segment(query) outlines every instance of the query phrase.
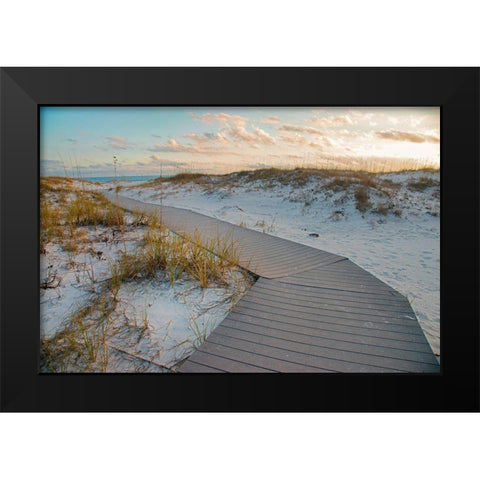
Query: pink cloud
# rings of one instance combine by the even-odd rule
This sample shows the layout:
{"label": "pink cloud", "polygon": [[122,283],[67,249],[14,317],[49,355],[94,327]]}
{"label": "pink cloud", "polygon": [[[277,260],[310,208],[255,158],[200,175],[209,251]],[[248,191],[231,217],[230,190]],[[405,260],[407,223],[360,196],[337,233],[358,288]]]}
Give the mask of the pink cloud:
{"label": "pink cloud", "polygon": [[202,145],[215,142],[224,143],[231,143],[230,139],[228,139],[223,131],[216,133],[206,133],[202,134],[190,133],[183,135],[187,138],[194,141],[198,144],[202,144]]}
{"label": "pink cloud", "polygon": [[308,121],[318,126],[329,127],[338,126],[353,125],[354,123],[349,115],[339,115],[341,116],[319,117],[314,117]]}
{"label": "pink cloud", "polygon": [[147,165],[158,165],[175,167],[179,167],[187,165],[186,163],[181,161],[171,160],[163,158],[156,154],[154,154],[149,157],[150,161]]}
{"label": "pink cloud", "polygon": [[231,115],[224,113],[218,113],[216,114],[208,113],[201,115],[197,115],[192,113],[193,118],[202,122],[208,124],[220,123],[221,125],[225,125],[229,124],[235,126],[241,127],[245,127],[248,122],[248,118],[236,115]]}
{"label": "pink cloud", "polygon": [[262,129],[258,128],[254,128],[252,133],[247,130],[242,126],[232,126],[234,127],[227,128],[223,130],[223,133],[231,137],[235,140],[246,144],[254,148],[258,148],[258,144],[267,145],[275,145],[275,139]]}
{"label": "pink cloud", "polygon": [[293,135],[280,135],[280,140],[291,145],[307,147],[314,148],[319,150],[323,150],[325,145],[331,145],[330,139],[322,138],[320,143],[311,141],[305,137],[296,133]]}
{"label": "pink cloud", "polygon": [[440,141],[439,137],[433,135],[421,134],[410,132],[392,130],[386,131],[379,131],[375,132],[376,136],[383,139],[399,141],[406,141],[416,143],[439,143]]}
{"label": "pink cloud", "polygon": [[308,141],[305,137],[297,133],[293,134],[295,135],[280,135],[279,139],[284,142],[293,145],[305,145],[309,142]]}
{"label": "pink cloud", "polygon": [[238,152],[225,150],[217,148],[213,145],[204,144],[200,145],[188,145],[182,144],[173,139],[169,139],[166,143],[162,144],[155,144],[147,150],[153,152],[176,153],[183,153],[213,155],[242,155]]}
{"label": "pink cloud", "polygon": [[276,143],[274,138],[268,134],[268,133],[261,129],[255,127],[254,130],[255,133],[260,142],[261,143],[265,145],[272,145]]}
{"label": "pink cloud", "polygon": [[109,145],[111,148],[125,150],[129,148],[129,146],[131,146],[136,145],[132,142],[131,142],[124,138],[120,137],[107,137],[105,138],[109,141]]}
{"label": "pink cloud", "polygon": [[263,124],[276,124],[280,123],[280,121],[279,117],[275,116],[272,116],[268,117],[259,119],[259,122]]}
{"label": "pink cloud", "polygon": [[306,133],[318,135],[323,135],[323,131],[313,127],[304,126],[288,124],[281,125],[283,126],[277,128],[277,131],[282,132],[287,132]]}

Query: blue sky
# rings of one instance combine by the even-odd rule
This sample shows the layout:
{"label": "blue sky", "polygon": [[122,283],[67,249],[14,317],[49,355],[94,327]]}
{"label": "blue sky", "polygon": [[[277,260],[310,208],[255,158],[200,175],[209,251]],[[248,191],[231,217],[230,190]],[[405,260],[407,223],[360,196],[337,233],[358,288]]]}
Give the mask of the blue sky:
{"label": "blue sky", "polygon": [[224,173],[244,169],[264,167],[292,168],[297,166],[324,167],[339,166],[343,168],[394,169],[404,166],[419,164],[439,165],[440,108],[365,107],[104,107],[40,107],[40,167],[42,175],[113,176],[113,155],[119,158],[118,175],[146,175],[173,174],[185,171],[197,171],[209,173]]}

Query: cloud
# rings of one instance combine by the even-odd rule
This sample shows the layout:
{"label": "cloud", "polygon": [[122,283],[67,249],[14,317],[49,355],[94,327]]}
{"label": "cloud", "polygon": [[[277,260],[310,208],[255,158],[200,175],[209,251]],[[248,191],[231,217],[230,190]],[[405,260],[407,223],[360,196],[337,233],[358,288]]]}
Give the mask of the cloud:
{"label": "cloud", "polygon": [[41,174],[47,174],[45,173],[52,174],[63,174],[65,169],[64,170],[64,165],[62,161],[56,160],[45,159],[41,159],[40,162],[40,168]]}
{"label": "cloud", "polygon": [[155,144],[147,150],[154,152],[177,153],[210,153],[205,149],[197,146],[185,145],[179,143],[174,139],[169,139],[166,143],[162,144]]}
{"label": "cloud", "polygon": [[318,135],[323,135],[323,131],[313,127],[304,126],[288,124],[285,124],[280,127],[277,128],[277,131],[282,132],[289,132],[306,133]]}
{"label": "cloud", "polygon": [[263,130],[259,128],[255,127],[254,130],[258,140],[261,144],[268,145],[272,145],[276,143],[274,138],[268,134],[268,133]]}
{"label": "cloud", "polygon": [[188,145],[182,144],[178,142],[174,139],[169,139],[166,143],[162,144],[155,144],[146,150],[153,152],[172,153],[183,153],[207,155],[242,155],[238,152],[220,149],[214,145]]}
{"label": "cloud", "polygon": [[175,139],[171,139],[166,142],[167,143],[161,144],[154,144],[151,148],[147,149],[150,151],[157,152],[179,152],[190,151],[190,147],[187,147],[178,143]]}
{"label": "cloud", "polygon": [[254,135],[249,132],[243,127],[234,127],[226,129],[225,128],[224,132],[236,140],[241,141],[248,143],[254,143],[256,139],[255,135]]}
{"label": "cloud", "polygon": [[58,160],[42,159],[41,160],[41,165],[46,167],[49,168],[54,168],[61,167],[63,166],[63,162]]}
{"label": "cloud", "polygon": [[345,129],[340,129],[342,130],[329,130],[325,131],[325,135],[330,135],[336,137],[341,137],[350,138],[350,139],[363,137],[367,135],[367,132],[363,132],[361,133],[357,131]]}
{"label": "cloud", "polygon": [[104,137],[109,141],[109,145],[111,148],[124,150],[128,149],[130,145],[135,145],[135,144],[122,137]]}
{"label": "cloud", "polygon": [[245,127],[248,122],[248,118],[236,115],[231,115],[223,113],[214,114],[210,113],[206,113],[202,115],[198,115],[194,113],[190,113],[195,120],[208,124],[220,123],[221,125],[225,125],[229,124],[235,126],[241,127]]}
{"label": "cloud", "polygon": [[310,123],[324,127],[331,127],[338,126],[353,125],[354,123],[349,115],[339,115],[341,116],[318,117],[314,117],[309,120]]}
{"label": "cloud", "polygon": [[297,133],[292,134],[294,135],[280,135],[279,139],[284,142],[293,145],[305,145],[309,142],[308,141],[305,137]]}
{"label": "cloud", "polygon": [[259,148],[259,144],[268,146],[269,145],[273,145],[276,143],[274,138],[262,129],[255,127],[252,132],[241,126],[232,126],[234,127],[227,128],[223,130],[223,133],[231,137],[235,140],[246,144],[251,147],[255,148]]}
{"label": "cloud", "polygon": [[214,142],[227,143],[231,143],[230,139],[227,138],[224,131],[221,131],[217,133],[202,133],[204,134],[189,133],[183,136],[189,139],[195,141],[198,145],[203,145]]}
{"label": "cloud", "polygon": [[[243,146],[247,146],[251,148],[259,149],[260,145],[265,146],[275,145],[276,139],[260,128],[254,127],[252,131],[247,130],[244,126],[228,124],[217,133],[204,133],[200,134],[194,133],[188,133],[183,136],[194,142],[194,144],[182,144],[173,139],[163,144],[156,144],[148,150],[159,152],[182,152],[202,154],[231,154],[242,155],[238,150]],[[228,151],[222,148],[222,145],[233,145],[237,147],[237,151]]]}
{"label": "cloud", "polygon": [[106,168],[113,171],[113,164],[111,163],[106,162],[102,163],[90,164],[86,166],[79,166],[79,168],[84,169],[104,169]]}
{"label": "cloud", "polygon": [[417,133],[393,130],[389,130],[387,131],[380,131],[374,132],[377,137],[383,139],[399,141],[404,141],[416,143],[439,143],[440,140],[438,136]]}
{"label": "cloud", "polygon": [[149,165],[160,165],[168,167],[178,167],[187,166],[186,162],[179,161],[166,159],[159,156],[159,155],[154,154],[149,157],[150,161],[151,160],[148,164]]}
{"label": "cloud", "polygon": [[272,116],[268,117],[259,119],[259,122],[263,124],[276,124],[280,123],[280,121],[279,117],[275,116]]}
{"label": "cloud", "polygon": [[321,150],[323,150],[325,146],[330,146],[332,145],[331,141],[327,138],[321,138],[320,141],[322,143],[314,142],[299,134],[296,133],[292,135],[282,135],[278,138],[284,142],[294,146],[300,146],[309,147]]}

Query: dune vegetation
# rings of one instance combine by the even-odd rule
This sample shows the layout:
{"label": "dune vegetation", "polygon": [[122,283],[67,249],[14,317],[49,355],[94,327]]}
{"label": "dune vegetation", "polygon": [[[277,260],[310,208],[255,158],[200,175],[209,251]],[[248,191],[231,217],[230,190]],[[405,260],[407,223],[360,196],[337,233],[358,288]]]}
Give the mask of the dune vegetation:
{"label": "dune vegetation", "polygon": [[[151,364],[167,372],[173,366],[153,362],[152,357],[122,352],[121,343],[136,345],[133,338],[142,339],[152,330],[145,310],[138,315],[126,319],[125,308],[128,298],[121,294],[122,286],[150,281],[174,287],[177,282],[197,286],[201,290],[221,287],[227,292],[225,296],[232,305],[253,280],[252,276],[238,267],[238,256],[233,246],[217,239],[216,244],[204,244],[197,233],[191,237],[174,235],[155,217],[149,218],[139,213],[128,213],[110,203],[103,194],[85,189],[82,183],[73,183],[68,179],[43,179],[41,186],[40,219],[40,254],[53,263],[42,270],[43,276],[40,280],[41,291],[60,289],[61,282],[72,282],[78,290],[89,292],[82,302],[73,304],[53,335],[43,335],[41,345],[41,370],[47,372],[108,372],[114,350],[116,356],[134,357],[133,369],[146,369]],[[189,326],[193,333],[192,348],[210,331],[194,317]],[[53,257],[49,256],[50,251],[57,252]],[[183,360],[175,357],[176,362]]]}

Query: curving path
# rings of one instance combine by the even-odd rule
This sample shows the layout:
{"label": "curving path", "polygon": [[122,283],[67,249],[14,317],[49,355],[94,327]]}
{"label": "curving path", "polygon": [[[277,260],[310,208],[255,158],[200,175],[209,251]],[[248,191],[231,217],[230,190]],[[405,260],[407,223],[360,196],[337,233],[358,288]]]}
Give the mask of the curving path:
{"label": "curving path", "polygon": [[203,241],[208,242],[218,237],[233,244],[240,255],[240,265],[258,275],[259,279],[199,348],[185,362],[178,371],[185,373],[210,372],[335,372],[364,373],[439,372],[439,365],[407,299],[389,286],[344,257],[235,225],[184,209],[150,204],[110,193],[106,197],[123,208],[159,216],[169,229],[180,235],[200,235]]}

